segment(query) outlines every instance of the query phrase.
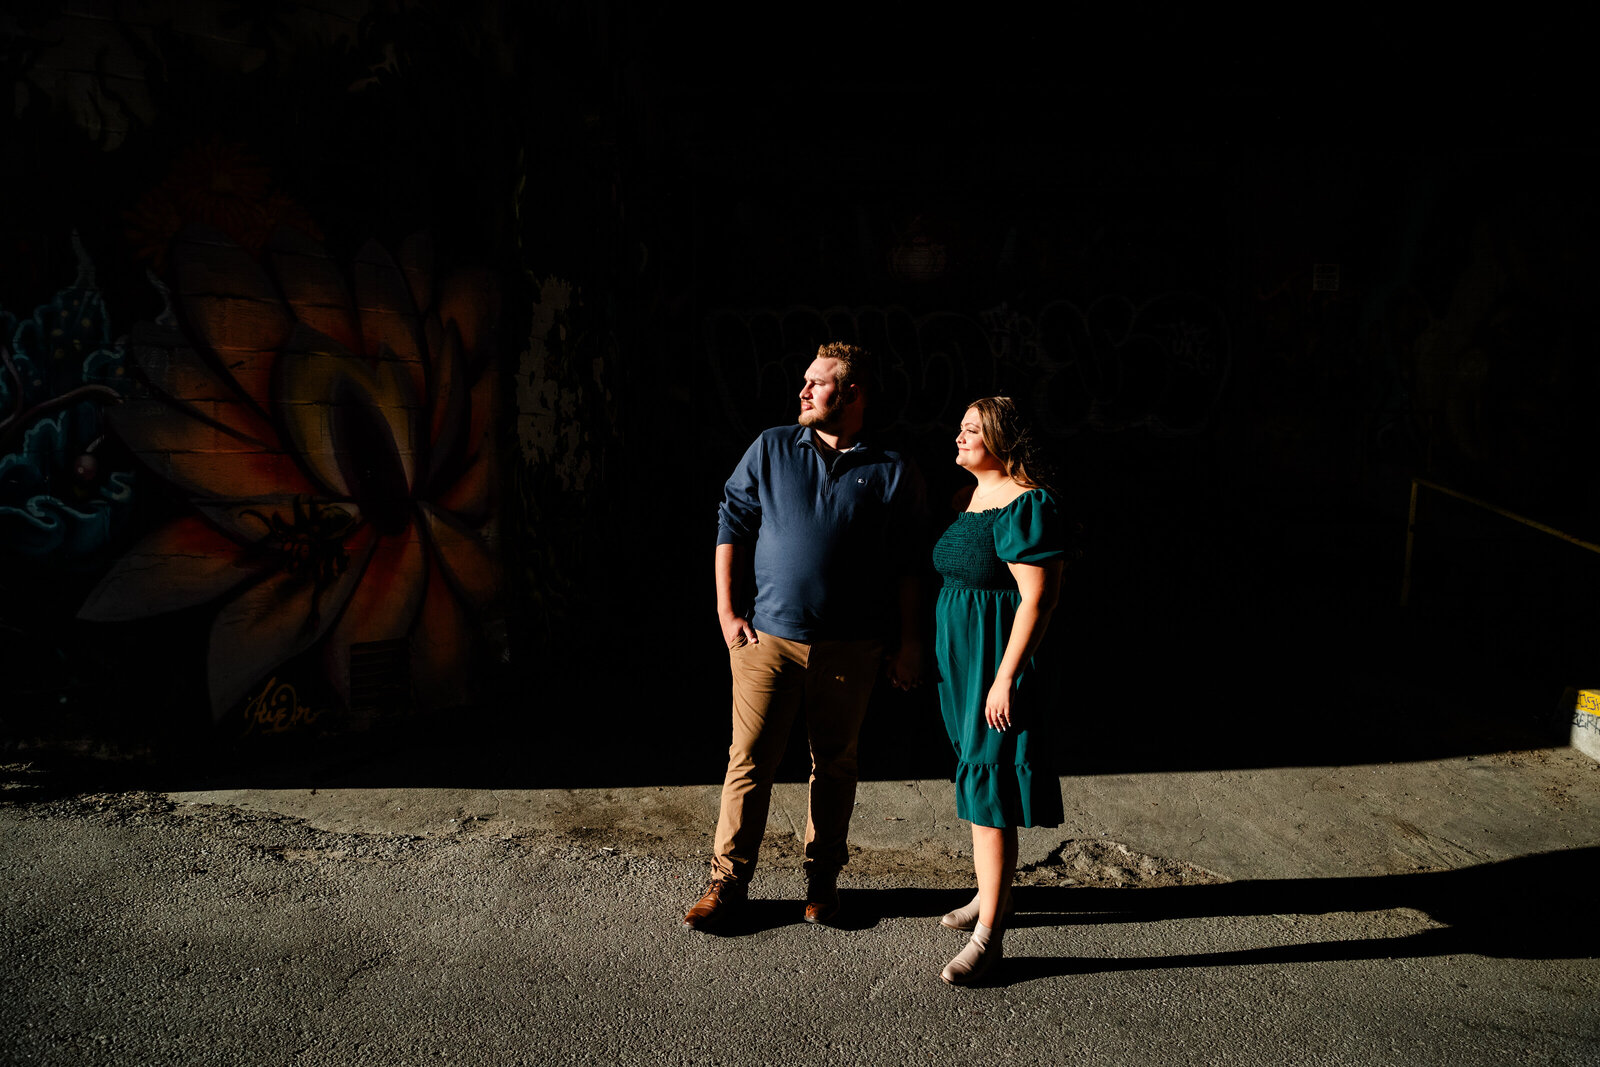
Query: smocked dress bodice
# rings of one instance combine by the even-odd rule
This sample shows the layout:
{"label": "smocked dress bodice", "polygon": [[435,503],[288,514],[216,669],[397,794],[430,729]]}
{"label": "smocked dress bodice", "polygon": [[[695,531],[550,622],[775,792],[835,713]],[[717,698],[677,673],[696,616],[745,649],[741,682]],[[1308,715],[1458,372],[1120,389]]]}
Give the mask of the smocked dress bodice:
{"label": "smocked dress bodice", "polygon": [[933,563],[947,589],[1016,590],[1016,584],[1009,568],[995,550],[995,525],[1004,509],[992,509],[985,511],[959,513],[951,526],[934,546]]}

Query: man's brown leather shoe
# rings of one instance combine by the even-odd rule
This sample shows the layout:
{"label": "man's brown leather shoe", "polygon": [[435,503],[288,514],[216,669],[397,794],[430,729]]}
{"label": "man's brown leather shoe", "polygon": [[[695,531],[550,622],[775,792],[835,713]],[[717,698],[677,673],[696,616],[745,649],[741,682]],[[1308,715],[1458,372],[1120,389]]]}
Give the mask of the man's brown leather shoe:
{"label": "man's brown leather shoe", "polygon": [[747,900],[745,884],[727,879],[718,879],[712,881],[701,898],[683,917],[683,926],[688,929],[707,930],[723,921]]}
{"label": "man's brown leather shoe", "polygon": [[840,901],[836,883],[837,873],[808,875],[804,918],[806,922],[814,924],[825,924],[836,916],[840,908]]}

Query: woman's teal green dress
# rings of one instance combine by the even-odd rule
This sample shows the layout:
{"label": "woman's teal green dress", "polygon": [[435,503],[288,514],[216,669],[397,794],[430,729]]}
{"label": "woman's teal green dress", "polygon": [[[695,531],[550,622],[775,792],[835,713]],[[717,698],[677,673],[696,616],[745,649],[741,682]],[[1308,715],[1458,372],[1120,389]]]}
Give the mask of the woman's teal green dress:
{"label": "woman's teal green dress", "polygon": [[1055,714],[1050,673],[1036,655],[1025,662],[1018,676],[1013,727],[1005,732],[989,728],[984,715],[986,699],[1007,644],[1020,597],[1007,563],[1043,564],[1067,556],[1064,524],[1057,501],[1047,491],[1032,489],[1001,509],[961,513],[934,546],[933,563],[944,580],[936,606],[936,653],[940,679],[938,687],[943,718],[958,759],[955,779],[958,817],[987,827],[1058,826],[1064,817],[1058,777],[1049,765],[1048,732]]}

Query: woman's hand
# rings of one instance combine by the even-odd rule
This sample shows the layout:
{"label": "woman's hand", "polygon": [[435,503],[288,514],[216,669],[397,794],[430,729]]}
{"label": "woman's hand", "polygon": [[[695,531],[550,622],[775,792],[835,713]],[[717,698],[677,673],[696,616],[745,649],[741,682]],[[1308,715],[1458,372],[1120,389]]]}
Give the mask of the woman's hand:
{"label": "woman's hand", "polygon": [[998,675],[986,696],[985,718],[988,725],[993,729],[1004,731],[1011,727],[1013,720],[1013,705],[1015,685],[1014,679],[1008,675]]}
{"label": "woman's hand", "polygon": [[1015,723],[1014,705],[1017,674],[1037,649],[1059,595],[1062,564],[1058,559],[1040,565],[1007,562],[1008,567],[1017,583],[1019,602],[1007,643],[992,686],[986,697],[985,718],[991,728],[1004,731],[1012,728]]}

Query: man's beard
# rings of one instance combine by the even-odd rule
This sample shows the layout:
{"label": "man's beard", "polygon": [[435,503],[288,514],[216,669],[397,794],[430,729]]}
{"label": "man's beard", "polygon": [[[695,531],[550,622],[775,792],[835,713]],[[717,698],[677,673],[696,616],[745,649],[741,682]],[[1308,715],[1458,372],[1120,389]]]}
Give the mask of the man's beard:
{"label": "man's beard", "polygon": [[826,409],[814,403],[810,411],[801,411],[798,420],[800,425],[826,432],[830,432],[837,427],[843,412],[843,404],[836,403]]}

